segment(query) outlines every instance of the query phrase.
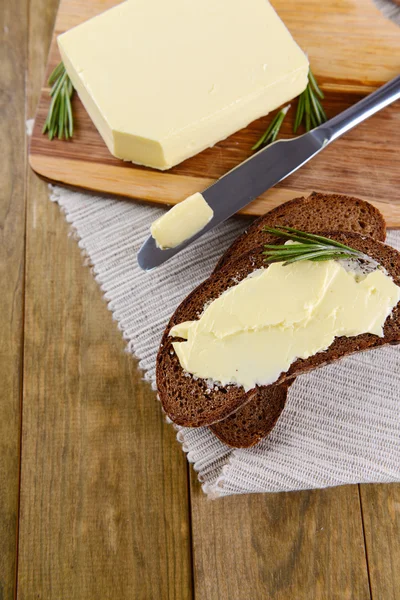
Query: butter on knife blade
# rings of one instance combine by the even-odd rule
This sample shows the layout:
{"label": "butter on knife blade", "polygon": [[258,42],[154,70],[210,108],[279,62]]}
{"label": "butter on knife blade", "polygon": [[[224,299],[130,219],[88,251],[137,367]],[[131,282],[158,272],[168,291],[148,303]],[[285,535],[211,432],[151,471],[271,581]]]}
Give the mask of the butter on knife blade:
{"label": "butter on knife blade", "polygon": [[210,221],[214,214],[213,210],[208,204],[201,193],[195,193],[176,205],[160,218],[153,222],[150,229],[152,236],[156,242],[157,247],[161,249],[174,248],[192,237],[203,229]]}

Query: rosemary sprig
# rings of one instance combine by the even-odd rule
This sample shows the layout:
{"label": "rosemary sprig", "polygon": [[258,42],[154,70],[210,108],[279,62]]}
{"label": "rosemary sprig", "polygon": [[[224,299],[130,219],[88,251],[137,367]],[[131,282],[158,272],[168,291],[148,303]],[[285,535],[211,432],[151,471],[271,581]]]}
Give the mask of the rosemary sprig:
{"label": "rosemary sprig", "polygon": [[299,97],[295,119],[293,130],[295,134],[303,121],[306,131],[309,131],[314,128],[327,121],[327,117],[320,100],[324,99],[324,95],[319,87],[313,74],[310,67],[308,77],[308,84],[306,88]]}
{"label": "rosemary sprig", "polygon": [[258,150],[260,147],[269,145],[275,141],[278,135],[283,122],[288,111],[290,107],[290,103],[289,105],[279,110],[271,122],[265,133],[261,136],[257,143],[252,147],[252,150]]}
{"label": "rosemary sprig", "polygon": [[266,257],[265,260],[270,263],[277,262],[282,262],[286,265],[303,260],[317,261],[347,259],[353,258],[364,259],[368,258],[363,253],[337,241],[321,236],[305,232],[289,227],[280,226],[279,228],[264,227],[264,231],[284,240],[290,240],[298,243],[290,245],[279,245],[267,244],[263,253]]}
{"label": "rosemary sprig", "polygon": [[[306,88],[303,93],[299,96],[293,130],[296,133],[301,123],[303,123],[307,132],[328,120],[320,100],[324,99],[324,95],[319,87],[310,67],[308,75],[308,83]],[[278,111],[268,127],[266,131],[252,148],[252,150],[258,150],[260,147],[268,145],[276,140],[286,115],[291,105],[289,105]]]}
{"label": "rosemary sprig", "polygon": [[73,117],[71,103],[71,99],[74,89],[63,64],[61,61],[56,67],[51,74],[48,80],[49,87],[51,85],[50,95],[52,99],[50,105],[46,120],[42,132],[47,134],[51,141],[56,135],[60,139],[70,139],[73,135]]}

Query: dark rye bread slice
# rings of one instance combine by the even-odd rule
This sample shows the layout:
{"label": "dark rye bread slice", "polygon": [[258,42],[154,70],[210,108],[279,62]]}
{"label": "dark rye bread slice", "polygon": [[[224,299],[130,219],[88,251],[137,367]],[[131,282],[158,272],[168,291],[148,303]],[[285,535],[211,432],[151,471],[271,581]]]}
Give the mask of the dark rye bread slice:
{"label": "dark rye bread slice", "polygon": [[[312,193],[308,198],[301,198],[288,202],[258,219],[227,251],[218,264],[224,265],[237,258],[235,247],[252,246],[255,238],[258,246],[260,240],[265,240],[266,235],[262,230],[263,226],[280,224],[300,228],[304,227],[336,230],[337,224],[339,231],[354,231],[362,234],[367,231],[370,236],[382,241],[385,237],[385,223],[382,215],[372,205],[353,197]],[[284,383],[259,390],[253,399],[226,419],[210,426],[211,431],[225,444],[238,448],[245,448],[253,446],[270,433],[280,417],[286,404],[288,384]]]}
{"label": "dark rye bread slice", "polygon": [[215,267],[214,272],[239,256],[263,244],[270,243],[276,239],[263,231],[263,227],[282,225],[296,228],[307,232],[326,231],[348,231],[368,235],[380,241],[384,241],[386,237],[386,226],[382,214],[372,205],[365,201],[353,197],[334,194],[323,194],[314,192],[307,198],[298,198],[281,205],[257,219],[242,235],[237,238],[220,259]]}
{"label": "dark rye bread slice", "polygon": [[228,445],[235,448],[247,448],[253,446],[266,436],[272,431],[280,417],[285,407],[289,388],[296,378],[278,385],[274,385],[263,388],[259,388],[255,397],[234,413],[225,419],[221,421],[209,426],[210,430],[223,442]]}
{"label": "dark rye bread slice", "polygon": [[[252,399],[260,388],[256,387],[246,393],[242,388],[232,385],[210,389],[205,380],[196,378],[184,372],[174,351],[169,333],[171,327],[184,321],[197,319],[201,314],[205,304],[214,299],[257,269],[265,266],[262,247],[248,253],[212,276],[194,290],[180,305],[169,322],[163,337],[157,359],[157,385],[163,408],[173,422],[183,426],[196,427],[213,424],[226,418]],[[281,374],[275,384],[279,384],[301,374],[355,352],[379,347],[385,344],[400,344],[400,302],[385,322],[383,338],[370,334],[365,334],[353,337],[338,337],[326,351],[318,353],[307,359],[297,359],[287,372]],[[388,246],[369,237],[352,233],[328,232],[322,234],[342,242],[367,254],[380,263],[393,278],[396,284],[400,286],[400,253]]]}

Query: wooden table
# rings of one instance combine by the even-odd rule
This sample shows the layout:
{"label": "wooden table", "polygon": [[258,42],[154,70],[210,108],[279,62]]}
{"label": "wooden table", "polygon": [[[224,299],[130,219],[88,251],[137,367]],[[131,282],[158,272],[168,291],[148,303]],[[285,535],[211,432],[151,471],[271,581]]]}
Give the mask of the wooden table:
{"label": "wooden table", "polygon": [[0,355],[0,599],[42,600],[209,599],[222,600],[400,599],[400,485],[366,485],[299,493],[228,498],[212,502],[205,498],[179,447],[172,428],[165,424],[153,392],[141,379],[135,360],[124,351],[124,342],[87,267],[57,205],[48,202],[47,186],[28,170],[25,146],[25,118],[34,115],[58,0],[2,0],[0,32],[2,52],[0,87],[0,122],[2,157],[0,164]]}

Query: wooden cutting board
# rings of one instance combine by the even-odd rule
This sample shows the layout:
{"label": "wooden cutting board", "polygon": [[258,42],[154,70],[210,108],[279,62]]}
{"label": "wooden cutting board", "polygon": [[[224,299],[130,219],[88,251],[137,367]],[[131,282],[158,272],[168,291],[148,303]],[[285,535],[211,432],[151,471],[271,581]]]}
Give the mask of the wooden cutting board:
{"label": "wooden cutting board", "polygon": [[[173,204],[204,188],[251,155],[251,147],[268,125],[270,117],[261,119],[222,142],[166,172],[162,172],[125,163],[111,156],[76,95],[73,101],[75,117],[75,133],[72,141],[49,140],[41,132],[49,104],[48,88],[44,82],[30,148],[30,164],[37,173],[52,181],[107,193],[164,204]],[[313,70],[326,95],[325,106],[328,117],[332,117],[400,73],[400,28],[382,16],[371,0],[306,0],[300,3],[296,0],[272,0],[274,6],[300,45],[308,54]],[[384,214],[390,227],[400,227],[400,101],[372,118],[330,146],[296,173],[249,205],[242,213],[259,215],[284,201],[315,190],[356,195],[374,203]],[[61,0],[49,57],[48,75],[60,59],[55,39],[58,34],[117,4],[118,0]],[[284,125],[281,137],[291,137],[294,110],[292,108]]]}

